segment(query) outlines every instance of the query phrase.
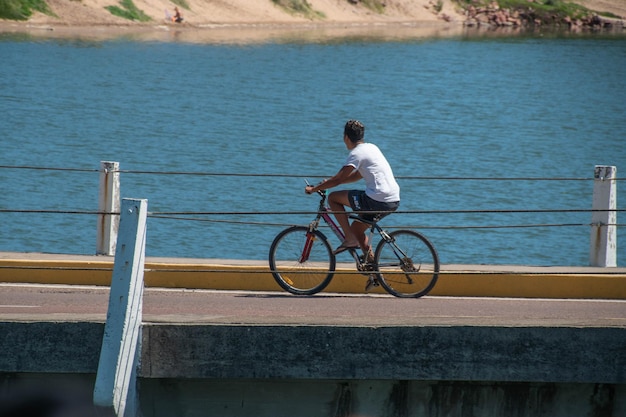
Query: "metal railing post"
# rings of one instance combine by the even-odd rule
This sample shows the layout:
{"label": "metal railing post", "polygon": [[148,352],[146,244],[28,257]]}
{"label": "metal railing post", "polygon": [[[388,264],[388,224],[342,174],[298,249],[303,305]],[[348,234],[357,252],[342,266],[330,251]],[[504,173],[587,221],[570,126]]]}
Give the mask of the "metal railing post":
{"label": "metal railing post", "polygon": [[617,205],[616,166],[595,166],[594,175],[594,182],[590,244],[590,266],[615,267],[617,266],[616,254],[617,250],[617,214],[616,209]]}
{"label": "metal railing post", "polygon": [[[120,185],[119,162],[115,162],[101,161],[100,170],[99,203],[99,213],[119,213],[120,209]],[[98,214],[96,254],[112,256],[115,252],[116,247],[117,235],[119,227],[119,216],[110,214]]]}
{"label": "metal railing post", "polygon": [[136,386],[136,380],[141,348],[141,331],[144,279],[147,208],[147,200],[124,199],[122,203],[119,238],[116,250],[109,299],[108,309],[94,390],[94,404],[114,413],[116,417],[135,417],[139,407]]}

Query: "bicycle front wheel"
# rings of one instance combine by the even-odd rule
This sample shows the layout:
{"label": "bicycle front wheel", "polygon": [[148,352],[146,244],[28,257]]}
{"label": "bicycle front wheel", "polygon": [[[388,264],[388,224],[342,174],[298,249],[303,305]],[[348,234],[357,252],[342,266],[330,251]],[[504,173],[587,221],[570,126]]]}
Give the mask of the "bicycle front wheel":
{"label": "bicycle front wheel", "polygon": [[325,235],[317,230],[310,232],[308,227],[302,226],[294,226],[284,230],[276,236],[270,248],[269,263],[274,279],[284,290],[297,295],[311,295],[321,291],[330,283],[334,274],[335,266],[335,258],[332,253],[332,249]]}
{"label": "bicycle front wheel", "polygon": [[426,237],[416,232],[409,230],[397,230],[389,234],[389,239],[380,241],[375,252],[375,260],[378,265],[377,276],[384,289],[389,293],[397,297],[412,298],[417,298],[427,294],[434,286],[438,278],[440,265],[437,253],[434,247]]}

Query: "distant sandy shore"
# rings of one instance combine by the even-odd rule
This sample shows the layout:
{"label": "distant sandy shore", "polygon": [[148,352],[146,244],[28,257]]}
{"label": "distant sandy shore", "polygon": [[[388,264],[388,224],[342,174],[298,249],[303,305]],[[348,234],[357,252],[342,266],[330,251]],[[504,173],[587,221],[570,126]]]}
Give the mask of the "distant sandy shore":
{"label": "distant sandy shore", "polygon": [[[414,24],[398,23],[388,23],[376,25],[368,24],[267,24],[219,24],[200,26],[146,25],[101,25],[95,26],[57,25],[53,26],[45,25],[0,26],[0,33],[18,33],[27,34],[35,38],[57,39],[76,39],[88,41],[103,41],[117,39],[124,39],[142,41],[202,43],[215,43],[244,44],[287,41],[322,42],[345,38],[359,39],[398,40],[451,37],[460,36],[468,31],[463,25],[438,22],[419,22]],[[469,29],[475,33],[479,29]]]}
{"label": "distant sandy shore", "polygon": [[[23,22],[0,20],[0,33],[26,33],[34,37],[59,38],[73,38],[95,40],[122,38],[151,41],[177,41],[207,43],[243,43],[285,40],[321,41],[339,37],[373,37],[386,39],[461,36],[469,29],[462,27],[466,17],[451,0],[443,0],[442,7],[438,7],[437,0],[387,0],[383,13],[375,12],[358,3],[354,4],[346,0],[307,0],[317,14],[312,17],[289,13],[278,7],[270,0],[187,0],[190,9],[181,9],[185,21],[181,24],[173,23],[166,18],[173,13],[173,3],[169,0],[133,0],[136,6],[153,20],[146,23],[135,22],[112,15],[105,7],[119,4],[119,0],[46,0],[55,17],[36,12],[28,21]],[[618,16],[626,16],[626,0],[576,0],[581,4],[593,10],[608,11]]]}

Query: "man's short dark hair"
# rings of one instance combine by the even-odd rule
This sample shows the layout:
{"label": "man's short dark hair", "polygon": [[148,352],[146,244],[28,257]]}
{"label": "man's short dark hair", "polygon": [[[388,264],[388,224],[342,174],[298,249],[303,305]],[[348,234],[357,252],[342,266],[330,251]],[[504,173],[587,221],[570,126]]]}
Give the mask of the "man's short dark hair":
{"label": "man's short dark hair", "polygon": [[365,127],[360,121],[356,120],[349,120],[346,124],[344,128],[344,135],[347,135],[352,143],[356,143],[363,140]]}

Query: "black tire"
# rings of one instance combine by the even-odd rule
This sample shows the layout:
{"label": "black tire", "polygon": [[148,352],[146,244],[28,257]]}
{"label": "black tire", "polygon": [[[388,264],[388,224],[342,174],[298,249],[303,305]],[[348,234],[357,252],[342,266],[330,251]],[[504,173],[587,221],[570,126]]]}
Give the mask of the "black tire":
{"label": "black tire", "polygon": [[438,278],[440,265],[437,253],[434,247],[427,238],[416,232],[409,230],[399,230],[389,233],[390,241],[380,240],[375,252],[375,261],[377,265],[377,277],[380,283],[387,292],[397,297],[408,298],[416,298],[426,295],[434,286]]}
{"label": "black tire", "polygon": [[305,246],[308,240],[308,227],[302,226],[293,226],[282,231],[276,236],[270,247],[269,258],[269,263],[272,274],[277,283],[285,290],[295,295],[312,295],[323,290],[329,284],[333,277],[335,268],[335,257],[332,253],[332,249],[325,235],[318,230],[314,230],[309,253],[307,259],[302,259]]}

